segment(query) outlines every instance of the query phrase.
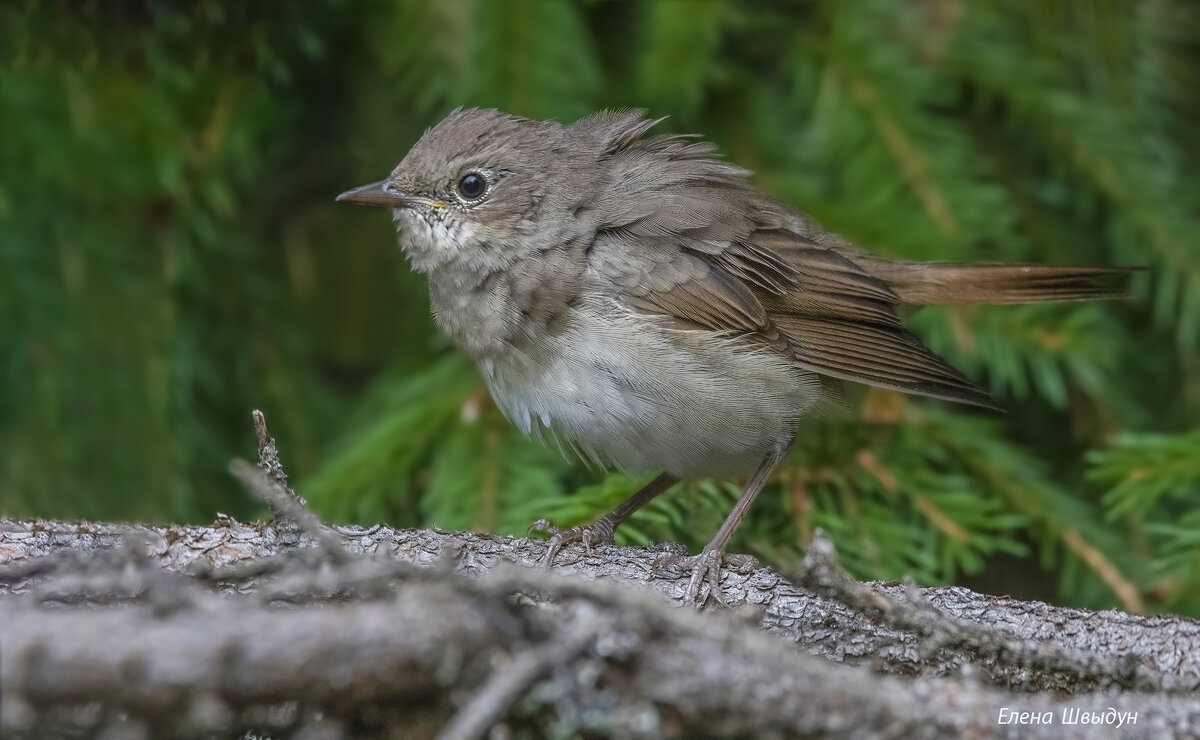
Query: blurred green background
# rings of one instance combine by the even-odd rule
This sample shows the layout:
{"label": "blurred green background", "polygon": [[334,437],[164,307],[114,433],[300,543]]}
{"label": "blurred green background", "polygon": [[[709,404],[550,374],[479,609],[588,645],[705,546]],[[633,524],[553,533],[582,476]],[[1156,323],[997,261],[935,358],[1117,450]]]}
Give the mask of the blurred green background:
{"label": "blurred green background", "polygon": [[[231,457],[255,455],[249,410],[263,409],[296,485],[328,519],[518,532],[543,515],[565,526],[600,515],[643,482],[585,468],[518,436],[492,407],[474,369],[433,330],[423,280],[407,271],[387,214],[334,204],[337,192],[386,175],[425,128],[456,106],[496,106],[517,114],[569,121],[603,107],[641,106],[670,117],[659,130],[702,133],[755,175],[756,183],[865,246],[905,258],[1146,265],[1130,302],[921,311],[912,324],[933,347],[989,386],[1010,413],[999,416],[871,390],[845,418],[807,422],[795,450],[731,546],[792,568],[816,526],[828,530],[857,576],[951,583],[1074,604],[1200,613],[1200,112],[1200,6],[1189,0],[1034,2],[766,0],[342,2],[11,2],[0,6],[0,515],[204,522],[220,512],[248,518],[262,513],[225,471]],[[622,530],[621,541],[681,540],[694,548],[707,541],[737,495],[736,483],[698,480],[657,501]]]}

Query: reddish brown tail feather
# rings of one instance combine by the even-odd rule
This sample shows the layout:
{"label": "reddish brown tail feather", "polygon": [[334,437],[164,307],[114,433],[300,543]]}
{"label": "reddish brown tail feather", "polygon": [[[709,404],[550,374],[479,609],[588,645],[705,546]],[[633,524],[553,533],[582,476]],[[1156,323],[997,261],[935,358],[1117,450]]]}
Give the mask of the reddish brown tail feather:
{"label": "reddish brown tail feather", "polygon": [[1069,301],[1128,297],[1129,276],[1142,268],[1112,267],[1065,267],[984,263],[920,262],[897,262],[873,265],[876,276],[888,282],[902,302],[911,305],[988,303],[995,304],[1010,304],[1052,301]]}

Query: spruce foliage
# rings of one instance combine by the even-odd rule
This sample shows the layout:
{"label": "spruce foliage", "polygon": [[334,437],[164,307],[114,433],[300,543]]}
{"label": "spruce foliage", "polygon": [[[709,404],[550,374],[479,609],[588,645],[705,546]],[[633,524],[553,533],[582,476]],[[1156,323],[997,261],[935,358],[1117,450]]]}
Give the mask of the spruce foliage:
{"label": "spruce foliage", "polygon": [[[1126,303],[921,310],[910,322],[931,347],[989,386],[1009,414],[988,414],[873,390],[856,392],[846,416],[806,421],[795,449],[731,546],[788,568],[817,526],[832,534],[847,565],[860,577],[960,583],[1075,604],[1200,613],[1200,128],[1200,7],[1187,0],[1066,0],[1057,3],[709,0],[448,0],[444,2],[82,3],[23,0],[0,7],[0,514],[208,520],[218,511],[252,516],[223,468],[251,447],[247,409],[264,409],[303,491],[323,514],[339,520],[521,532],[542,516],[564,527],[598,517],[645,482],[590,469],[518,434],[491,405],[475,370],[432,328],[423,281],[407,270],[385,216],[332,204],[337,191],[384,176],[423,130],[455,106],[496,106],[518,114],[569,121],[601,107],[641,106],[668,117],[660,130],[704,134],[766,189],[868,248],[904,258],[1146,265]],[[694,549],[708,539],[738,494],[738,481],[689,481],[651,504],[617,533],[620,542],[681,541]]]}

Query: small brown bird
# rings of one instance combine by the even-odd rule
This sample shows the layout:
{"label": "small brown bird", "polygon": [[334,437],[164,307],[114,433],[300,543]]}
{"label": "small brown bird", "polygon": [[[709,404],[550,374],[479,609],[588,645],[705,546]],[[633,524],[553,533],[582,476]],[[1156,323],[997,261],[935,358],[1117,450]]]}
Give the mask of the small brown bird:
{"label": "small brown bird", "polygon": [[719,597],[720,564],[729,539],[793,441],[798,418],[818,412],[837,397],[842,380],[979,406],[994,406],[987,392],[927,348],[900,320],[905,308],[930,304],[1019,303],[1117,297],[1125,293],[1127,268],[912,262],[877,257],[822,229],[813,219],[753,188],[744,169],[715,158],[713,146],[685,135],[646,135],[655,123],[639,111],[601,112],[570,125],[519,118],[494,110],[456,110],[422,137],[387,179],[343,193],[338,200],[390,208],[411,265],[429,278],[433,315],[442,329],[475,360],[498,407],[525,433],[548,433],[592,460],[629,471],[662,470],[662,474],[612,512],[590,525],[559,532],[550,541],[544,563],[571,541],[611,540],[614,529],[647,502],[685,477],[753,474],[741,497],[708,546],[690,561],[689,600]]}

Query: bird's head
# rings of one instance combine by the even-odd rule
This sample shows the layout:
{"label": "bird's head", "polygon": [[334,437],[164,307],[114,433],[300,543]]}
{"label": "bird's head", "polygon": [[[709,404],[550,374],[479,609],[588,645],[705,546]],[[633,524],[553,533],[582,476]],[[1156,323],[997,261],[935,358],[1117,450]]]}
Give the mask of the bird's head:
{"label": "bird's head", "polygon": [[467,109],[455,111],[422,136],[387,179],[341,193],[337,200],[392,209],[402,245],[417,271],[429,272],[451,263],[485,272],[501,269],[524,256],[566,241],[587,227],[574,218],[582,209],[595,168],[587,168],[588,153],[571,146],[570,128],[557,123],[529,120],[493,110]]}

